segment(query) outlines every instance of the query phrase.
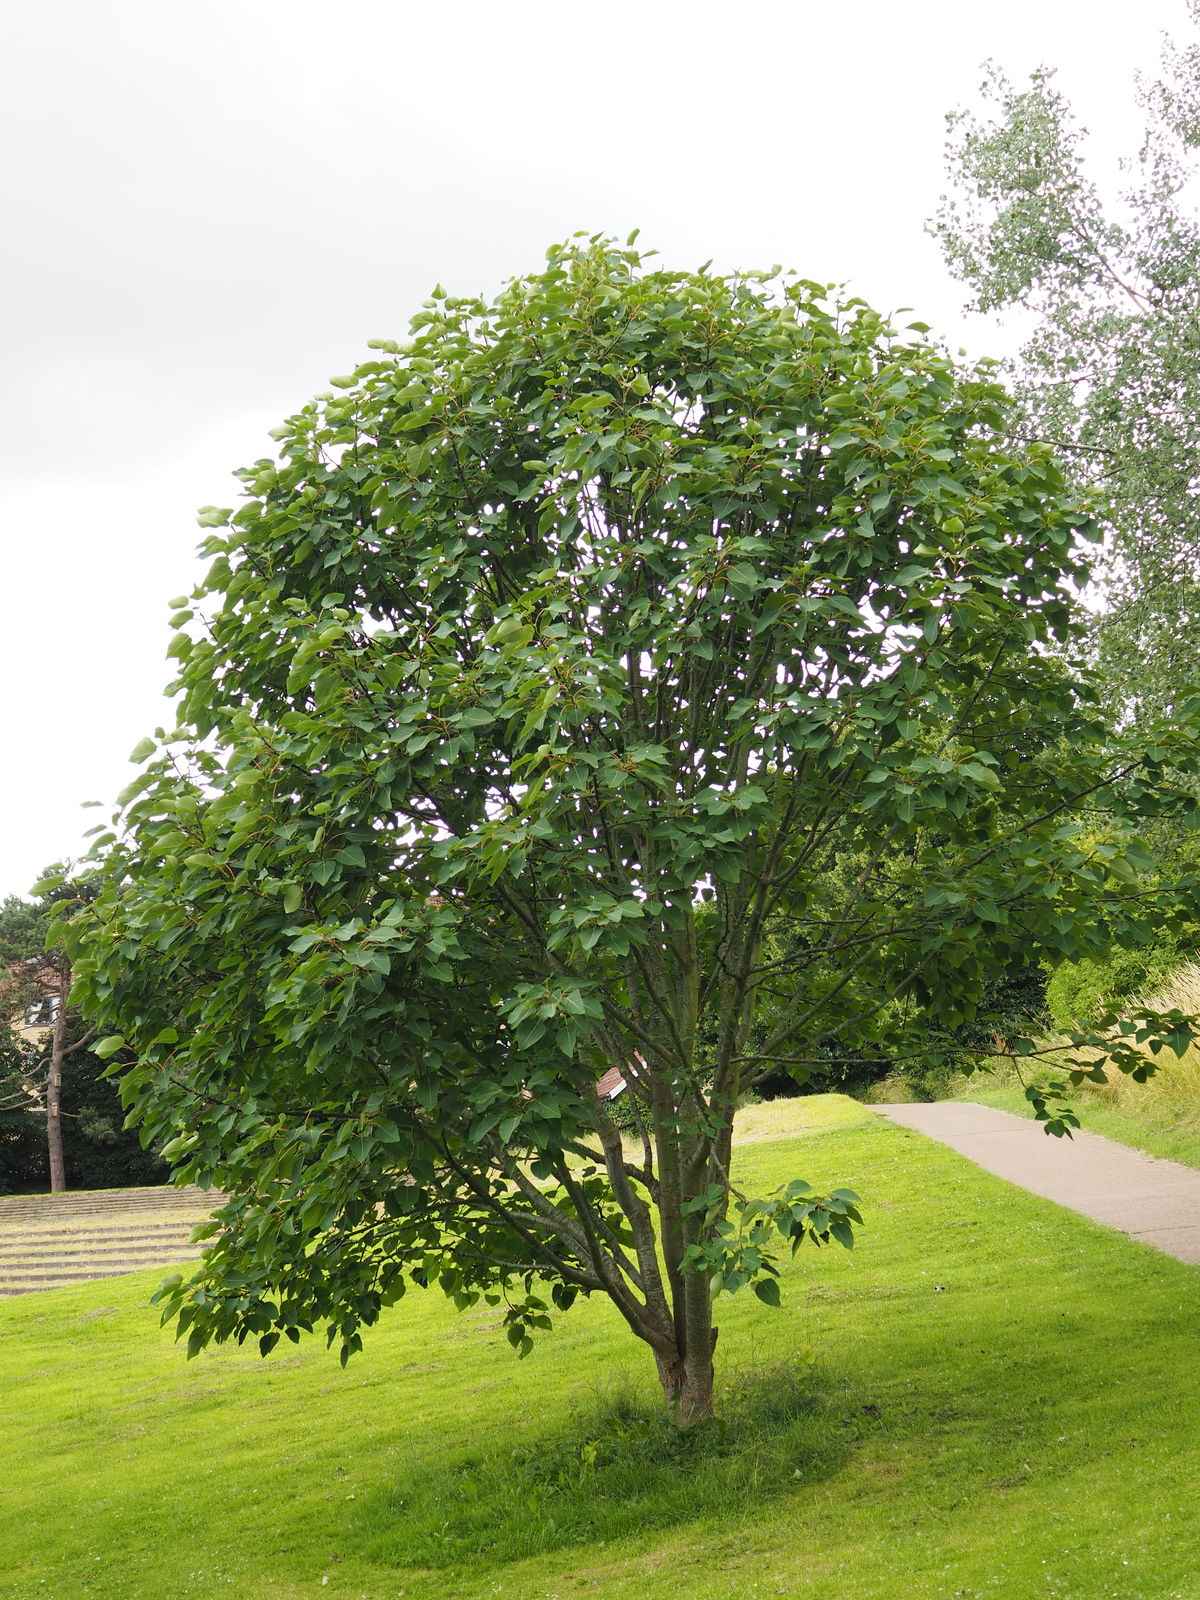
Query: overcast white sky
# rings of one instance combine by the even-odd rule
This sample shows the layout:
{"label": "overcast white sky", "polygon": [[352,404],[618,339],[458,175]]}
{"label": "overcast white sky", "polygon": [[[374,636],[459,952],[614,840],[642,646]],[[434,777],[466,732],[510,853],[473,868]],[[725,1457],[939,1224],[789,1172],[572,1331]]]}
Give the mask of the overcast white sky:
{"label": "overcast white sky", "polygon": [[624,234],[634,227],[674,265],[791,265],[813,278],[847,280],[884,310],[905,305],[981,354],[1001,341],[959,317],[960,295],[922,229],[942,186],[943,112],[974,97],[981,59],[992,54],[1017,75],[1051,62],[1108,160],[1136,138],[1129,74],[1156,61],[1161,30],[1187,31],[1183,0],[1148,0],[1105,17],[1093,0],[1011,0],[1001,7],[958,0],[859,0],[833,7],[796,0],[608,0],[604,3],[364,0],[45,1],[0,12],[0,304],[5,378],[0,403],[0,893],[26,890],[47,861],[80,851],[85,799],[110,800],[129,777],[128,750],[169,713],[164,702],[167,600],[194,581],[195,507],[232,501],[231,469],[271,449],[266,431],[363,355],[367,338],[397,335],[437,279],[453,291],[493,290],[507,275],[538,267],[547,244],[579,228]]}

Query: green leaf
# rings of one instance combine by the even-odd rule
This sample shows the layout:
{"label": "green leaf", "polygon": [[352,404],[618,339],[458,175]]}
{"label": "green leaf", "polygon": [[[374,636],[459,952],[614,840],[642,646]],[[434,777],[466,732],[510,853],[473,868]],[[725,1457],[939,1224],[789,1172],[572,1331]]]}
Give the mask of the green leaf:
{"label": "green leaf", "polygon": [[748,590],[753,590],[757,588],[759,583],[759,574],[753,566],[746,562],[738,562],[731,567],[728,574],[730,581],[742,588]]}
{"label": "green leaf", "polygon": [[779,1285],[775,1277],[768,1277],[755,1280],[753,1287],[755,1295],[763,1302],[768,1305],[777,1308],[781,1306],[781,1299]]}

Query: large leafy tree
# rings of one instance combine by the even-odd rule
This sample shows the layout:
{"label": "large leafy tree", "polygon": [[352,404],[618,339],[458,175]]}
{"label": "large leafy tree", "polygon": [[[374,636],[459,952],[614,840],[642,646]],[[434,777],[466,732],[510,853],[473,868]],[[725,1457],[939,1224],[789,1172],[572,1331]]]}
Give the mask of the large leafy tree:
{"label": "large leafy tree", "polygon": [[[1161,76],[1136,86],[1146,125],[1142,146],[1125,165],[1121,186],[1100,183],[1090,169],[1086,135],[1048,69],[1015,87],[994,64],[983,81],[984,115],[958,111],[949,116],[948,171],[950,187],[933,227],[951,269],[970,291],[973,309],[986,314],[1017,308],[1028,317],[1031,329],[1011,374],[1022,406],[1013,432],[1050,440],[1071,458],[1076,477],[1090,479],[1102,490],[1106,544],[1095,578],[1103,606],[1096,631],[1109,697],[1116,708],[1138,703],[1169,707],[1180,682],[1191,679],[1200,592],[1200,226],[1195,204],[1196,152],[1200,145],[1200,41],[1182,48],[1166,45]],[[1192,29],[1200,27],[1200,0],[1188,0]]]}
{"label": "large leafy tree", "polygon": [[[76,992],[122,1069],[122,1092],[148,1138],[164,1139],[179,1176],[227,1191],[199,1274],[163,1291],[190,1345],[257,1334],[264,1350],[323,1321],[346,1357],[405,1284],[437,1282],[463,1306],[482,1293],[503,1297],[509,1337],[519,1350],[578,1294],[604,1294],[653,1354],[672,1413],[687,1424],[712,1408],[715,1294],[748,1285],[776,1304],[778,1242],[853,1241],[856,1197],[794,1182],[772,1196],[746,1197],[731,1181],[732,1114],[745,1089],[783,1064],[796,1074],[894,998],[898,1051],[921,1049],[929,1025],[954,1029],[978,1006],[996,952],[1078,951],[1139,928],[1140,818],[1188,802],[1158,777],[1193,760],[1186,719],[1147,750],[1111,736],[1092,712],[1090,686],[1046,647],[1067,644],[1087,517],[1046,448],[1010,445],[1005,397],[986,374],[959,374],[918,328],[896,332],[860,301],[834,305],[804,280],[653,270],[633,247],[594,239],[551,250],[544,272],[511,283],[493,303],[435,293],[411,329],[278,429],[279,454],[244,471],[242,504],[204,512],[212,569],[175,616],[180,728],[145,744],[113,830],[96,841],[105,887],[62,933],[76,963]],[[624,1139],[594,1085],[613,1064],[625,1069],[632,1136]],[[797,996],[772,1027],[753,1030],[756,992],[766,981]]]}

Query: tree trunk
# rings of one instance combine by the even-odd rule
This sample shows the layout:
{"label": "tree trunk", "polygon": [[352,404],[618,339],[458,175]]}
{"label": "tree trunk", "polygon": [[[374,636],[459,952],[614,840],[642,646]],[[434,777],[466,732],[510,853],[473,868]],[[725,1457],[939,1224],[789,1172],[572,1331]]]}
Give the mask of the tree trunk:
{"label": "tree trunk", "polygon": [[678,1330],[683,1348],[664,1353],[656,1351],[658,1370],[671,1420],[682,1430],[713,1417],[714,1366],[713,1357],[719,1331],[711,1324],[711,1302],[707,1280],[697,1275],[687,1285],[687,1299],[692,1301],[686,1323]]}
{"label": "tree trunk", "polygon": [[711,1352],[705,1356],[694,1358],[686,1356],[656,1354],[659,1375],[671,1420],[682,1430],[714,1416],[713,1393],[714,1371]]}
{"label": "tree trunk", "polygon": [[66,998],[69,987],[69,976],[63,975],[60,980],[59,1000],[53,1023],[51,1055],[47,1085],[47,1136],[51,1193],[60,1193],[66,1190],[66,1185],[61,1116],[62,1083],[67,1014]]}

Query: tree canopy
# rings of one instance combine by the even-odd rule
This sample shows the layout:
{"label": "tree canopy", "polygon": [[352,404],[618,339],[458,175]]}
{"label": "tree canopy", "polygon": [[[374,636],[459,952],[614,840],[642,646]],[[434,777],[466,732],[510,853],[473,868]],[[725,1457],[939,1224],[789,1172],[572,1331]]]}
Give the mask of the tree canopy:
{"label": "tree canopy", "polygon": [[[1049,69],[1036,72],[1025,86],[1015,86],[993,65],[983,83],[990,116],[952,112],[948,150],[949,190],[933,226],[950,268],[971,291],[973,308],[988,314],[1016,306],[1031,315],[1031,330],[1012,372],[1022,411],[1017,431],[1048,440],[1071,458],[1074,474],[1099,486],[1107,542],[1094,578],[1104,601],[1098,627],[1099,656],[1114,705],[1136,700],[1169,707],[1179,684],[1192,681],[1192,640],[1200,607],[1200,436],[1200,220],[1195,207],[1196,152],[1200,142],[1200,36],[1185,47],[1165,46],[1161,75],[1136,85],[1146,128],[1142,145],[1125,165],[1120,189],[1107,188],[1091,172],[1086,137]],[[1193,31],[1200,27],[1200,2],[1188,0]]]}
{"label": "tree canopy", "polygon": [[[731,1175],[732,1114],[757,1079],[785,1065],[801,1083],[815,1053],[891,1004],[898,1052],[924,1052],[975,1011],[997,954],[1082,953],[1143,934],[1171,893],[1146,906],[1139,830],[1148,816],[1192,812],[1191,796],[1167,777],[1195,767],[1195,706],[1181,701],[1174,726],[1115,734],[1096,713],[1096,685],[1072,655],[1073,607],[1093,522],[1047,448],[1010,440],[1010,404],[989,370],[959,372],[918,323],[904,329],[795,275],[669,271],[626,244],[575,239],[490,301],[434,293],[410,329],[277,429],[278,453],[241,472],[241,504],[204,511],[209,575],[174,607],[179,726],[133,752],[143,767],[96,846],[101,893],[63,927],[81,1003],[102,1028],[132,1114],[181,1178],[227,1190],[199,1273],[162,1293],[189,1345],[257,1335],[264,1351],[323,1322],[346,1358],[405,1285],[438,1283],[463,1306],[482,1293],[502,1299],[509,1339],[521,1352],[578,1293],[604,1293],[654,1354],[669,1403],[684,1423],[711,1409],[714,1296],[747,1286],[777,1304],[776,1250],[808,1239],[851,1245],[860,1212],[852,1191],[815,1195],[800,1177],[771,1196],[746,1196]],[[1146,1067],[1131,1041],[1095,1034],[1079,1071]],[[627,1138],[594,1086],[614,1064],[625,1073]],[[793,994],[770,1028],[752,1026],[764,985]],[[1160,1024],[1182,1049],[1187,1021]],[[1041,1114],[1066,1125],[1035,1084]]]}

